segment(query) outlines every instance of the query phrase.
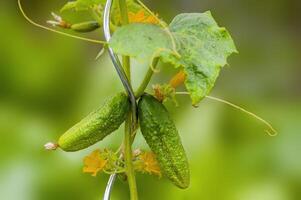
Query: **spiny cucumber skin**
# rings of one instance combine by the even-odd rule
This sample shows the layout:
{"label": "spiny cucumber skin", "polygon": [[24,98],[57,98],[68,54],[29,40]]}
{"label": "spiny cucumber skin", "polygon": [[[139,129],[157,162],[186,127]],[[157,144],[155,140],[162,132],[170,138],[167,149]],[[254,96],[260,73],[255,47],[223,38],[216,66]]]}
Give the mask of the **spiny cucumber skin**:
{"label": "spiny cucumber skin", "polygon": [[184,189],[188,187],[190,183],[190,174],[188,161],[179,135],[177,130],[173,121],[170,117],[168,112],[162,103],[161,103],[156,99],[153,96],[145,94],[141,98],[138,104],[138,110],[139,120],[141,131],[146,141],[151,149],[155,154],[161,169],[164,175],[171,180],[174,184],[180,188]]}
{"label": "spiny cucumber skin", "polygon": [[109,99],[98,109],[90,114],[78,123],[72,127],[60,137],[58,143],[61,149],[65,151],[71,152],[80,150],[88,147],[103,139],[108,135],[120,127],[120,126],[125,120],[130,108],[130,104],[127,95],[123,93],[119,93]]}

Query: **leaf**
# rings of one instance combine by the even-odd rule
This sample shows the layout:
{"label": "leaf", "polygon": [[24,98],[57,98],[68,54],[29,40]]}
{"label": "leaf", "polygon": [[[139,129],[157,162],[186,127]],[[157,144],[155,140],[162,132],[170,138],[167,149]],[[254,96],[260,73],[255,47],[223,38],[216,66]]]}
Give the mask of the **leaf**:
{"label": "leaf", "polygon": [[210,12],[206,12],[202,14],[197,13],[183,14],[176,16],[170,25],[170,29],[176,38],[178,50],[182,57],[183,65],[187,78],[186,77],[185,85],[191,96],[193,105],[195,105],[210,92],[219,74],[221,67],[227,64],[227,57],[237,51],[233,41],[230,35],[225,28],[220,28],[213,18]]}
{"label": "leaf", "polygon": [[[70,10],[77,12],[78,11],[88,11],[92,9],[96,9],[99,16],[97,17],[102,18],[106,1],[107,0],[76,0],[74,1],[70,1],[65,4],[61,9],[61,13],[62,12]],[[113,1],[113,3],[111,11],[111,20],[114,25],[120,25],[121,23],[121,18],[119,6],[119,2],[117,1]],[[136,13],[140,11],[144,12],[145,14],[145,10],[134,0],[126,0],[127,8],[129,13]],[[155,21],[150,17],[150,16],[146,14],[145,17],[144,21],[150,23]]]}
{"label": "leaf", "polygon": [[72,1],[68,2],[62,7],[61,12],[68,10],[72,10],[79,11],[88,10],[88,9],[98,5],[104,5],[106,1],[104,0],[75,0],[77,1]]}
{"label": "leaf", "polygon": [[[204,13],[190,13],[177,15],[173,20],[169,27],[171,34],[157,26],[146,24],[133,24],[122,27],[116,31],[111,40],[109,45],[113,48],[115,52],[125,55],[131,56],[138,59],[141,59],[150,64],[155,56],[159,56],[163,62],[167,62],[171,63],[176,67],[182,66],[186,76],[185,85],[190,94],[194,106],[211,91],[219,74],[221,67],[227,64],[227,57],[237,51],[230,35],[225,28],[220,28],[213,18],[210,12]],[[173,48],[173,40],[176,44],[176,49]],[[176,56],[179,52],[180,57]]]}
{"label": "leaf", "polygon": [[[88,10],[95,7],[95,6],[99,6],[100,11],[103,12],[103,9],[106,3],[106,0],[77,0],[73,1],[70,1],[65,4],[61,9],[61,12],[69,10],[80,11]],[[127,6],[129,12],[133,12],[135,13],[139,11],[144,9],[135,1],[133,0],[126,0]],[[115,17],[120,18],[119,8],[118,1],[113,1],[112,10],[112,17],[115,18]]]}
{"label": "leaf", "polygon": [[136,59],[141,62],[145,62],[150,63],[153,58],[159,56],[163,56],[161,57],[166,58],[172,53],[172,43],[166,31],[156,25],[139,23],[134,23],[122,27],[117,29],[109,42],[110,47],[117,53],[124,55],[130,56]]}
{"label": "leaf", "polygon": [[94,151],[89,155],[84,158],[84,163],[83,172],[86,173],[90,173],[93,175],[91,176],[96,176],[99,171],[103,170],[107,163],[107,160],[103,159],[101,155],[101,151],[98,149]]}
{"label": "leaf", "polygon": [[68,2],[61,8],[60,12],[64,12],[65,11],[74,9],[75,10],[77,6],[77,2],[75,1],[71,1],[73,2]]}

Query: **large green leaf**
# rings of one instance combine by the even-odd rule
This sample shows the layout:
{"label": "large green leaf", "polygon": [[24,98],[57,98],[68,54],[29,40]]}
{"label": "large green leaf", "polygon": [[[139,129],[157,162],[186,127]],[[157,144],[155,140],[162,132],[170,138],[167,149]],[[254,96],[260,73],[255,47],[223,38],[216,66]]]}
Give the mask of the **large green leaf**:
{"label": "large green leaf", "polygon": [[146,62],[150,64],[151,60],[155,57],[161,56],[164,58],[169,56],[172,52],[172,43],[169,37],[167,32],[158,26],[156,25],[140,23],[133,23],[118,29],[117,29],[112,38],[109,45],[113,48],[116,53],[124,55],[130,56],[141,62]]}
{"label": "large green leaf", "polygon": [[227,64],[227,57],[237,51],[230,35],[225,28],[220,28],[213,18],[210,12],[206,12],[204,13],[197,13],[181,14],[175,17],[170,25],[170,29],[176,39],[178,51],[181,54],[184,70],[187,76],[185,83],[187,90],[190,92],[193,104],[196,104],[210,92],[219,74],[221,68]]}
{"label": "large green leaf", "polygon": [[[169,27],[170,33],[156,25],[144,24],[133,24],[122,27],[115,32],[111,40],[109,45],[113,48],[115,52],[123,55],[127,55],[146,62],[150,64],[155,56],[159,56],[165,62],[169,62],[175,65],[175,67],[182,66],[187,76],[186,78],[185,85],[191,96],[193,105],[196,104],[210,92],[219,74],[221,67],[227,64],[227,57],[231,54],[236,51],[235,45],[230,35],[225,28],[220,28],[215,21],[209,12],[204,13],[199,13],[181,14],[175,17]],[[176,49],[173,48],[174,44],[176,45]]]}

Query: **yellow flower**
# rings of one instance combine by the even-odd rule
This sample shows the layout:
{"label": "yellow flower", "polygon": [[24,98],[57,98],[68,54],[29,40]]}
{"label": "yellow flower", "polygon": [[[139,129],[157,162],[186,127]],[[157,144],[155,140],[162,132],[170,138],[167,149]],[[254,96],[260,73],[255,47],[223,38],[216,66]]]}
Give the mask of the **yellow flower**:
{"label": "yellow flower", "polygon": [[101,157],[101,153],[99,149],[98,149],[94,151],[89,155],[84,158],[84,163],[83,172],[86,173],[90,173],[93,175],[91,176],[96,176],[99,171],[103,170],[107,162],[107,160],[106,160]]}
{"label": "yellow flower", "polygon": [[138,13],[129,12],[128,16],[129,18],[129,22],[132,23],[145,23],[154,24],[158,24],[159,22],[156,17],[149,15],[151,16],[146,16],[145,13],[146,12],[142,9],[137,12]]}
{"label": "yellow flower", "polygon": [[158,176],[161,177],[161,173],[159,165],[155,157],[155,154],[151,152],[144,152],[140,154],[139,158],[142,162],[142,169],[141,167],[140,171],[150,173],[148,174],[153,174]]}

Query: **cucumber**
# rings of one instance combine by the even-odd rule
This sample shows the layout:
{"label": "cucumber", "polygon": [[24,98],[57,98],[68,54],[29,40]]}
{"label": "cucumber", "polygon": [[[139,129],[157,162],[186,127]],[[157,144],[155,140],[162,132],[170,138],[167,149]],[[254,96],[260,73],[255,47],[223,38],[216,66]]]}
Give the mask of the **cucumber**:
{"label": "cucumber", "polygon": [[71,29],[74,31],[79,32],[90,32],[95,30],[99,28],[101,26],[97,23],[99,22],[93,21],[86,21],[88,22],[83,22],[71,25]]}
{"label": "cucumber", "polygon": [[180,188],[184,189],[188,187],[190,183],[190,174],[188,162],[180,137],[174,123],[164,105],[152,96],[145,93],[140,99],[138,105],[138,112],[139,120],[141,131],[146,141],[150,148],[155,154],[161,169],[164,175],[173,183]]}
{"label": "cucumber", "polygon": [[63,150],[68,152],[77,151],[88,147],[103,139],[108,135],[120,127],[120,126],[125,120],[130,108],[130,103],[126,94],[124,93],[118,93],[118,94],[110,98],[98,109],[90,114],[78,123],[68,130],[59,138],[58,143],[59,147]]}

